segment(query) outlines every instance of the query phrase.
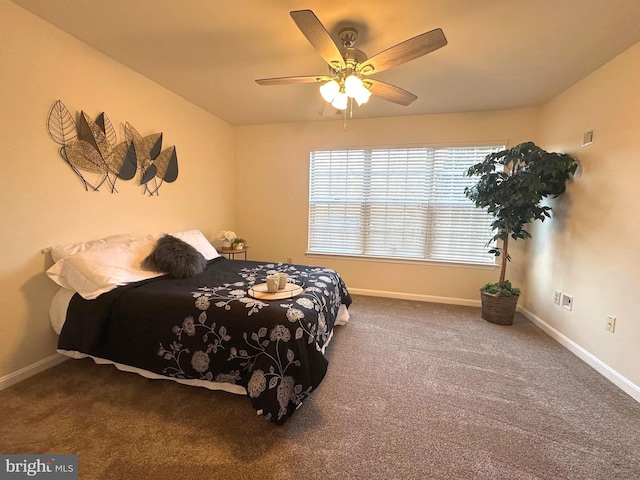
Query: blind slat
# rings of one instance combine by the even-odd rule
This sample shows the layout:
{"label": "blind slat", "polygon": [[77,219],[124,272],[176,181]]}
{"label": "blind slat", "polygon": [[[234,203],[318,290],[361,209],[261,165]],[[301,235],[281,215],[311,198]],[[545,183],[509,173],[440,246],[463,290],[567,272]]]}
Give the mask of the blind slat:
{"label": "blind slat", "polygon": [[468,168],[504,146],[477,147],[417,148],[313,151],[310,156],[309,227],[309,247],[310,252],[474,263],[495,264],[495,257],[487,253],[487,240],[490,236],[492,218],[464,196],[464,187],[473,185],[474,180],[465,176]]}

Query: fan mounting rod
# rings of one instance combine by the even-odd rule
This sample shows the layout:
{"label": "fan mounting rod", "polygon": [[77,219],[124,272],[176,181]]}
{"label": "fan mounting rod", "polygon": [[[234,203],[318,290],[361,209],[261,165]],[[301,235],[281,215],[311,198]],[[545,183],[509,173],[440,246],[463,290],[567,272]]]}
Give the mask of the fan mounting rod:
{"label": "fan mounting rod", "polygon": [[343,46],[340,50],[348,69],[355,69],[356,65],[366,61],[368,57],[364,52],[358,49],[353,46],[358,38],[358,31],[352,27],[341,29],[338,35],[341,41]]}
{"label": "fan mounting rod", "polygon": [[341,30],[338,35],[344,47],[347,48],[353,47],[354,44],[358,37],[358,33],[356,29],[352,27],[348,27]]}

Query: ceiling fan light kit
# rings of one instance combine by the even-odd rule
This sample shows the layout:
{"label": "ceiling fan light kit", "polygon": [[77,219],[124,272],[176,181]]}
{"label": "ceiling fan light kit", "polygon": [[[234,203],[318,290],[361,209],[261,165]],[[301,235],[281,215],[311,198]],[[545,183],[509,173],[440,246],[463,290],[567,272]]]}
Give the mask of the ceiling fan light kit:
{"label": "ceiling fan light kit", "polygon": [[322,98],[338,110],[346,110],[349,104],[349,99],[354,99],[359,106],[367,102],[372,94],[391,102],[406,106],[418,98],[411,93],[393,85],[369,78],[368,76],[407,62],[445,46],[447,41],[442,30],[438,28],[419,35],[387,49],[370,58],[363,52],[353,46],[357,38],[357,29],[347,28],[340,31],[339,36],[343,45],[341,49],[337,46],[323,25],[311,10],[298,10],[289,13],[300,30],[329,66],[329,75],[285,77],[261,79],[255,81],[260,85],[271,85],[321,82],[320,91]]}
{"label": "ceiling fan light kit", "polygon": [[369,100],[371,93],[360,78],[352,74],[345,79],[341,76],[332,79],[323,84],[320,88],[321,95],[325,101],[329,103],[335,108],[339,110],[343,110],[347,108],[348,104],[348,99],[351,98],[355,100],[359,106],[365,103]]}

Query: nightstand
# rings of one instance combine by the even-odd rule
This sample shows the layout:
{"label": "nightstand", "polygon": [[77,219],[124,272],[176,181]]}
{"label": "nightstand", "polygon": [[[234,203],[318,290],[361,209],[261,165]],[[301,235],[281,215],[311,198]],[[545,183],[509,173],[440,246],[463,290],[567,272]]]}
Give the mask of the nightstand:
{"label": "nightstand", "polygon": [[226,258],[233,260],[235,259],[237,255],[242,255],[244,260],[247,260],[247,248],[240,249],[220,248],[219,251],[220,254],[226,256]]}

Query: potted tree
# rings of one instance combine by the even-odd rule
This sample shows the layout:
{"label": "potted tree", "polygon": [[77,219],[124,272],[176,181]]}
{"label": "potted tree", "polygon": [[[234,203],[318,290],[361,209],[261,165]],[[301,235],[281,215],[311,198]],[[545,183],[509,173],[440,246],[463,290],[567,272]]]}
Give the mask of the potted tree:
{"label": "potted tree", "polygon": [[482,318],[490,322],[505,325],[512,324],[520,292],[518,288],[512,287],[511,282],[505,278],[507,262],[511,260],[508,249],[510,239],[514,240],[531,238],[530,233],[524,228],[528,223],[550,217],[551,207],[547,205],[542,205],[542,200],[547,197],[555,198],[565,191],[567,181],[576,171],[578,164],[576,159],[567,154],[547,152],[532,142],[525,142],[508,149],[487,155],[484,160],[468,169],[467,176],[479,176],[477,183],[464,189],[464,194],[480,208],[486,208],[488,213],[494,217],[491,227],[493,234],[487,245],[499,240],[499,243],[488,251],[501,259],[500,277],[498,283],[489,283],[481,288]]}

